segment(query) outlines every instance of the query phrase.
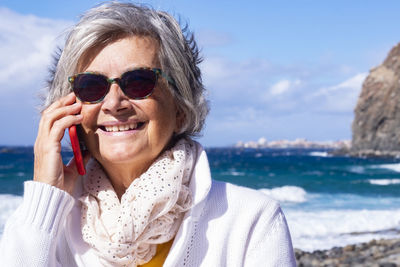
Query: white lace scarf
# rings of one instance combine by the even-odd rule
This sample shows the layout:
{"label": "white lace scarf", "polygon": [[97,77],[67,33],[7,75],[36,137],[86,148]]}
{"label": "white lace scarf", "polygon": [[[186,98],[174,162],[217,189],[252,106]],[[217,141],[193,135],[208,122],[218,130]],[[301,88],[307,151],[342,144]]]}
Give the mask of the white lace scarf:
{"label": "white lace scarf", "polygon": [[191,193],[188,186],[196,155],[196,146],[192,140],[181,139],[173,148],[162,153],[150,167],[147,171],[133,181],[121,198],[120,202],[110,182],[102,168],[96,160],[90,160],[87,166],[87,173],[84,178],[84,191],[80,200],[82,204],[82,212],[81,223],[83,240],[92,247],[104,266],[136,266],[149,262],[155,254],[157,245],[169,241],[175,236],[182,221],[185,211],[190,209],[192,202]]}

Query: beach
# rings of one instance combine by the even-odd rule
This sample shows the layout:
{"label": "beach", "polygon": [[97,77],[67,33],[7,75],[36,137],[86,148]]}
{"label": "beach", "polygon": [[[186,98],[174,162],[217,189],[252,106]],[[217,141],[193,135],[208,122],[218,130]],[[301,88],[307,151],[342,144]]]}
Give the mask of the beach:
{"label": "beach", "polygon": [[329,250],[317,250],[313,252],[305,252],[299,249],[295,249],[296,260],[299,267],[324,266],[326,267],[331,266],[346,267],[344,266],[361,267],[393,267],[400,266],[400,239],[382,239],[380,240],[374,240],[364,243],[349,245],[342,247],[335,247]]}

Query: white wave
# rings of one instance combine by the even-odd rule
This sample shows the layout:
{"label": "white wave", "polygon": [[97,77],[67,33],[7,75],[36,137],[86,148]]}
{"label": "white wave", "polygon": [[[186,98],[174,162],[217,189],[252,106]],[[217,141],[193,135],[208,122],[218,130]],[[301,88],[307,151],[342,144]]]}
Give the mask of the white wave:
{"label": "white wave", "polygon": [[398,237],[384,231],[394,229],[400,229],[400,209],[392,210],[341,210],[307,211],[303,211],[288,207],[285,211],[286,218],[290,229],[294,247],[307,251],[311,251],[325,249],[329,249],[335,246],[343,246],[356,243],[365,242],[374,239],[393,237]]}
{"label": "white wave", "polygon": [[370,179],[367,181],[371,184],[375,185],[379,185],[383,186],[395,184],[400,184],[400,179]]}
{"label": "white wave", "polygon": [[274,199],[280,202],[302,203],[307,201],[306,197],[307,193],[306,192],[303,188],[295,186],[282,186],[284,187],[280,187],[269,189],[259,189],[259,192],[260,191]]}
{"label": "white wave", "polygon": [[0,238],[1,238],[5,224],[10,215],[15,211],[22,201],[22,197],[13,195],[4,194],[0,194]]}
{"label": "white wave", "polygon": [[235,176],[245,176],[246,174],[246,172],[242,172],[237,170],[233,168],[230,169],[226,171],[221,173],[222,175]]}
{"label": "white wave", "polygon": [[350,172],[360,174],[364,174],[365,172],[365,168],[362,166],[350,166],[348,169]]}
{"label": "white wave", "polygon": [[229,173],[233,176],[242,176],[246,174],[242,172],[233,171]]}
{"label": "white wave", "polygon": [[331,156],[327,153],[329,152],[314,151],[309,153],[310,156],[323,157],[327,157]]}
{"label": "white wave", "polygon": [[380,168],[387,169],[391,170],[395,172],[400,172],[400,163],[394,163],[392,164],[385,164],[377,165],[373,165],[369,168]]}

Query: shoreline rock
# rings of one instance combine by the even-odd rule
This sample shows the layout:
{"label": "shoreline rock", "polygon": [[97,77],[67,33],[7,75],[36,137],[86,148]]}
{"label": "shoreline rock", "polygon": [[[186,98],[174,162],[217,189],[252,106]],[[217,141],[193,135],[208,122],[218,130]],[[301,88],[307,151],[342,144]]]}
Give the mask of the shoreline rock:
{"label": "shoreline rock", "polygon": [[367,156],[381,153],[392,155],[399,155],[400,147],[400,110],[399,106],[400,84],[400,43],[393,47],[382,64],[370,70],[369,74],[365,80],[356,106],[354,112],[355,117],[352,126],[352,143],[351,148],[353,154],[362,154]]}
{"label": "shoreline rock", "polygon": [[332,155],[335,156],[346,156],[364,158],[400,158],[400,151],[390,151],[374,150],[370,149],[358,150],[353,150],[350,148],[342,148],[338,149],[334,149],[328,152]]}
{"label": "shoreline rock", "polygon": [[332,266],[346,267],[344,266],[383,267],[395,267],[400,266],[400,239],[381,239],[379,240],[374,240],[364,243],[349,245],[342,247],[337,247],[327,250],[317,250],[313,252],[306,252],[299,249],[295,249],[295,254],[298,267],[306,267],[323,266],[328,267]]}
{"label": "shoreline rock", "polygon": [[380,158],[400,158],[400,151],[382,151],[369,149],[365,149],[365,150],[354,151],[350,151],[349,154],[350,156],[355,157],[366,157],[371,158],[375,157]]}

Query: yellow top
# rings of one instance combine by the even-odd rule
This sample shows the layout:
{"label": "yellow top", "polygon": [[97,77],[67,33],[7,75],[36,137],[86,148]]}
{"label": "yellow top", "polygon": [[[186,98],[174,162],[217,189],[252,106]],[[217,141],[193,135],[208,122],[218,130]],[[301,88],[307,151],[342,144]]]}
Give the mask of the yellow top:
{"label": "yellow top", "polygon": [[161,244],[160,243],[157,247],[156,255],[147,263],[143,265],[139,265],[142,267],[161,267],[165,261],[173,242],[173,238],[171,241]]}

